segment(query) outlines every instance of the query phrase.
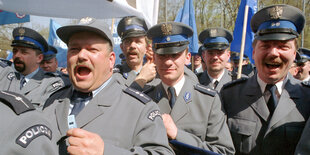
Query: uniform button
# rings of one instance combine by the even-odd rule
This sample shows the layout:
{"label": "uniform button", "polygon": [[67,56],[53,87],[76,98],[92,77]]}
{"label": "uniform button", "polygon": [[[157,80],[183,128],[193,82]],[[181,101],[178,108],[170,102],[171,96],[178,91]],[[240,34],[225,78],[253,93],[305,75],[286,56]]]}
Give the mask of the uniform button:
{"label": "uniform button", "polygon": [[131,148],[130,151],[133,152],[136,150],[133,148]]}

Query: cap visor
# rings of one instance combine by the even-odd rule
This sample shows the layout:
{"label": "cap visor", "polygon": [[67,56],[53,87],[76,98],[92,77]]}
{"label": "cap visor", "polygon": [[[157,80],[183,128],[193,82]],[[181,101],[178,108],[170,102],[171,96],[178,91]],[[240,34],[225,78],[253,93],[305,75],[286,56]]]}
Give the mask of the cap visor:
{"label": "cap visor", "polygon": [[154,50],[156,54],[161,54],[159,55],[168,54],[174,54],[184,51],[187,47],[188,45],[187,44],[179,47],[172,47],[162,48],[156,49]]}
{"label": "cap visor", "polygon": [[290,40],[296,38],[297,38],[297,36],[292,34],[278,33],[274,34],[267,34],[260,36],[256,36],[255,39],[260,40],[279,40],[281,41],[286,40]]}

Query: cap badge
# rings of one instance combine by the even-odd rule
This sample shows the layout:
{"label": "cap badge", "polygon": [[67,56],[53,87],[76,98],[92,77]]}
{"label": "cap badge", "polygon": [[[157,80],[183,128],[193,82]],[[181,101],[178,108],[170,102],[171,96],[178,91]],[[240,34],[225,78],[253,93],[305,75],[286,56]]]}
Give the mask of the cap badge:
{"label": "cap badge", "polygon": [[83,17],[85,18],[81,18],[79,22],[80,25],[88,25],[94,22],[96,20],[94,18],[90,17]]}
{"label": "cap badge", "polygon": [[18,30],[19,34],[19,39],[22,40],[25,38],[23,37],[25,33],[25,29],[23,28],[21,28]]}
{"label": "cap badge", "polygon": [[161,29],[164,35],[167,36],[172,34],[171,30],[172,32],[172,25],[170,24],[163,24],[161,27]]}
{"label": "cap badge", "polygon": [[210,37],[215,37],[217,34],[217,29],[211,29],[210,32]]}
{"label": "cap badge", "polygon": [[282,17],[283,11],[283,7],[277,6],[273,7],[269,10],[269,15],[271,19],[280,19],[278,18]]}
{"label": "cap badge", "polygon": [[125,23],[125,25],[130,25],[132,23],[132,19],[130,18],[126,18]]}

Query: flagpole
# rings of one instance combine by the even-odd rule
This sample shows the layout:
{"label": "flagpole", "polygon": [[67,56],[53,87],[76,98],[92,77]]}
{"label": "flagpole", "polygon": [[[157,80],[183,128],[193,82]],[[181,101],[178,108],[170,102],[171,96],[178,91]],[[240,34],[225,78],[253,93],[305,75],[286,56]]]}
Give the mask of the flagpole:
{"label": "flagpole", "polygon": [[243,24],[242,39],[240,53],[239,63],[238,68],[238,72],[237,79],[241,78],[242,66],[243,59],[244,53],[245,44],[246,34],[247,23],[248,15],[249,6],[247,5],[245,6],[244,19]]}
{"label": "flagpole", "polygon": [[[304,31],[302,31],[301,42],[301,47],[304,47]],[[305,0],[303,0],[303,13],[305,16]],[[304,27],[306,27],[305,25]]]}
{"label": "flagpole", "polygon": [[114,24],[115,22],[115,18],[112,18],[111,29],[111,34],[113,35]]}

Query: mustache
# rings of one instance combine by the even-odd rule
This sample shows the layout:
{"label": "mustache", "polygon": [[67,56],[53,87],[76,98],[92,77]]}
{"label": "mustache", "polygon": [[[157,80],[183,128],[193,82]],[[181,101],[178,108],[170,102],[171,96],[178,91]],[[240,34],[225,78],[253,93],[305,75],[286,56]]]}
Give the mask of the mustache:
{"label": "mustache", "polygon": [[24,64],[24,61],[20,60],[20,58],[16,58],[12,61],[14,61],[14,63],[20,63]]}
{"label": "mustache", "polygon": [[90,70],[94,70],[94,67],[91,65],[87,63],[83,62],[79,62],[75,64],[74,64],[73,68],[76,68],[77,66],[81,66],[89,68]]}

